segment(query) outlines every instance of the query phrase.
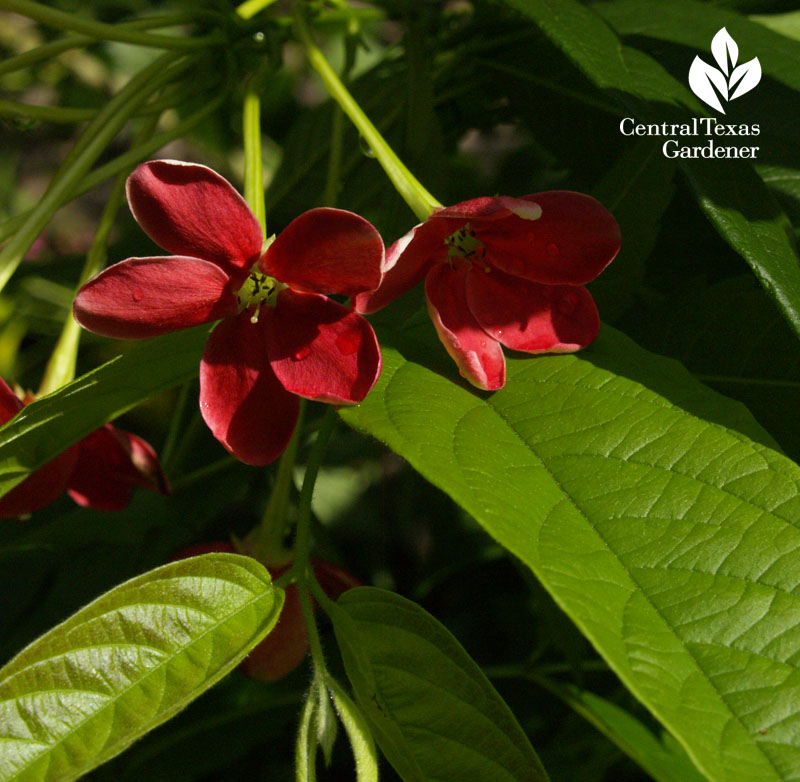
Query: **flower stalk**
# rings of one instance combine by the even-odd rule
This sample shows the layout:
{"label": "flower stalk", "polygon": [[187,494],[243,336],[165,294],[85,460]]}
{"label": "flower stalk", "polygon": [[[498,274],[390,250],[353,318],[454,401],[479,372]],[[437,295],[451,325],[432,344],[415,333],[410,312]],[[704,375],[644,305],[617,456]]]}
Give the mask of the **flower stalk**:
{"label": "flower stalk", "polygon": [[123,26],[102,23],[45,6],[32,0],[0,0],[0,10],[10,11],[57,29],[81,33],[95,39],[116,41],[154,48],[178,50],[196,50],[205,48],[222,42],[221,36],[214,34],[208,36],[192,38],[182,38],[148,33],[124,28]]}
{"label": "flower stalk", "polygon": [[64,161],[38,205],[29,213],[19,229],[0,253],[0,290],[4,287],[18,266],[27,251],[53,214],[80,184],[94,162],[135,111],[147,98],[188,67],[193,60],[189,57],[181,63],[173,65],[179,54],[169,53],[159,58],[149,66],[141,70],[96,116],[86,128]]}
{"label": "flower stalk", "polygon": [[309,61],[322,80],[328,92],[354,124],[371,151],[382,167],[396,189],[419,219],[424,220],[442,205],[414,176],[396,154],[361,108],[345,86],[313,39],[300,4],[296,4],[293,11],[294,27],[298,39],[303,46]]}

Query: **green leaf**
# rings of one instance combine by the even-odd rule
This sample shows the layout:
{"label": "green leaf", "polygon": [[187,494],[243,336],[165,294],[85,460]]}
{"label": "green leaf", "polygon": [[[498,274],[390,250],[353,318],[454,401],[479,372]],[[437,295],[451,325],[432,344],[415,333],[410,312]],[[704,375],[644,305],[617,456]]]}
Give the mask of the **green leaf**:
{"label": "green leaf", "polygon": [[800,44],[774,32],[740,14],[712,4],[690,0],[670,0],[669,4],[657,0],[612,0],[608,2],[597,2],[592,6],[612,27],[619,35],[639,35],[689,46],[710,55],[711,38],[724,26],[739,46],[741,62],[757,57],[765,74],[793,89],[800,90]]}
{"label": "green leaf", "polygon": [[736,165],[742,161],[724,161],[725,165],[717,165],[718,161],[698,161],[683,167],[703,211],[729,244],[744,257],[767,292],[774,298],[796,332],[800,335],[800,263],[796,252],[791,223],[763,182],[749,164]]}
{"label": "green leaf", "polygon": [[[682,104],[696,113],[704,113],[687,88],[643,52],[625,46],[594,8],[610,20],[620,34],[645,34],[698,45],[701,36],[703,52],[708,49],[712,34],[727,21],[732,35],[741,43],[746,40],[760,56],[764,54],[769,63],[771,76],[796,89],[799,85],[800,46],[731,12],[711,12],[708,5],[681,0],[669,4],[623,0],[587,8],[572,0],[506,0],[507,4],[525,13],[600,88],[613,88],[636,118],[644,122],[685,121],[689,114],[674,109]],[[726,241],[749,263],[759,280],[771,294],[796,333],[800,336],[800,265],[787,218],[750,165],[742,160],[686,160],[679,161],[696,192],[702,209]]]}
{"label": "green leaf", "polygon": [[72,780],[114,756],[148,731],[168,719],[230,671],[275,626],[283,600],[283,591],[273,588],[267,569],[253,559],[231,554],[211,554],[165,565],[116,587],[28,646],[0,671],[0,780]]}
{"label": "green leaf", "polygon": [[135,344],[129,351],[79,378],[55,392],[30,404],[0,430],[0,496],[6,493],[30,473],[91,432],[150,397],[197,376],[201,353],[209,331],[206,325]]}
{"label": "green leaf", "polygon": [[641,337],[648,348],[677,358],[700,379],[726,395],[740,400],[775,437],[789,456],[796,460],[800,459],[800,418],[795,414],[800,407],[800,354],[793,334],[750,275],[740,275],[708,287],[705,279],[698,280],[695,289],[659,308],[654,307],[642,313],[647,330]]}
{"label": "green leaf", "polygon": [[347,591],[330,611],[335,633],[358,702],[380,747],[405,782],[481,780],[548,780],[547,774],[512,713],[477,666],[449,631],[418,605],[395,594],[378,589],[365,587]]}
{"label": "green leaf", "polygon": [[800,42],[800,11],[792,11],[787,13],[756,15],[750,15],[750,20],[766,27],[784,36]]}
{"label": "green leaf", "polygon": [[673,182],[675,171],[674,161],[662,155],[661,145],[645,137],[626,149],[607,173],[592,190],[592,194],[612,212],[617,220],[624,240],[619,254],[612,265],[591,285],[591,291],[605,319],[611,321],[631,305],[644,277],[646,260],[656,243],[662,217],[672,199],[675,189]]}
{"label": "green leaf", "polygon": [[706,779],[693,765],[681,747],[666,733],[661,741],[641,722],[631,713],[611,702],[593,693],[575,686],[537,677],[533,678],[559,697],[613,742],[644,769],[657,782],[702,782]]}
{"label": "green leaf", "polygon": [[[384,441],[467,510],[499,542],[529,566],[629,688],[680,741],[696,764],[712,779],[729,782],[796,778],[800,773],[800,713],[795,662],[800,652],[797,549],[800,545],[800,468],[778,453],[735,432],[688,413],[732,419],[741,408],[698,384],[675,362],[653,357],[607,326],[593,346],[577,355],[509,359],[506,387],[489,396],[452,382],[453,367],[443,365],[442,375],[417,363],[414,357],[431,355],[431,335],[413,317],[395,339],[401,350],[383,347],[384,367],[378,385],[361,405],[340,411],[347,423]],[[737,429],[759,430],[740,418]]]}

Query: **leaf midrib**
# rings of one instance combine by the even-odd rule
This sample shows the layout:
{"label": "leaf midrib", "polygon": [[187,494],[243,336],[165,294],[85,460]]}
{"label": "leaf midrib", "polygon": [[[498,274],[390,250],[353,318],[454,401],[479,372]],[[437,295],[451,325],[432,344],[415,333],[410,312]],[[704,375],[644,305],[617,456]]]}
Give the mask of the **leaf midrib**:
{"label": "leaf midrib", "polygon": [[[97,710],[88,715],[78,722],[54,742],[46,745],[49,765],[50,761],[49,754],[58,746],[65,742],[89,721],[93,719],[112,706],[129,691],[149,678],[166,665],[173,659],[204,638],[210,633],[238,614],[251,607],[265,597],[268,591],[264,591],[238,607],[234,612],[230,613],[185,645],[177,649],[172,655],[168,655],[154,667],[148,670],[146,674],[112,696]],[[119,740],[113,744],[104,746],[103,750],[93,758],[93,767],[101,763],[103,759],[114,754],[114,749],[122,742]],[[205,679],[200,685],[185,693],[184,697],[171,706],[172,710],[179,708],[181,704],[188,702],[194,692],[205,684]],[[43,753],[39,753],[15,771],[15,775],[19,775],[33,764],[41,759]],[[133,735],[140,735],[141,728],[137,728]],[[160,714],[160,703],[155,713]],[[68,780],[77,778],[72,775]],[[83,768],[77,772],[83,774]]]}
{"label": "leaf midrib", "polygon": [[[708,675],[694,654],[669,623],[644,590],[627,565],[611,547],[606,539],[580,506],[572,498],[563,485],[537,451],[534,443],[528,443],[499,409],[491,404],[491,397],[483,402],[535,457],[557,487],[560,493],[580,515],[593,531],[605,548],[619,564],[638,592],[646,601],[661,622],[684,649],[699,673],[716,693],[733,721],[739,725],[744,733],[748,732],[740,718],[732,709],[714,681]],[[606,658],[609,664],[632,691],[638,693],[639,686],[625,674],[618,670],[614,660]],[[781,775],[771,758],[757,742],[752,742],[753,746],[775,772],[776,779],[781,779]],[[702,764],[697,759],[692,747],[680,736],[679,740],[695,763],[702,768]],[[729,433],[729,430],[701,419],[696,419],[709,427],[717,427]],[[591,638],[593,634],[588,627],[582,627],[583,631]],[[666,401],[666,407],[674,410],[674,405]],[[650,403],[647,399],[643,400],[637,395],[636,400]],[[626,601],[629,605],[633,592]],[[656,713],[655,703],[651,708]],[[552,596],[560,603],[557,595]],[[732,492],[727,492],[738,499]],[[676,736],[681,735],[675,731]]]}

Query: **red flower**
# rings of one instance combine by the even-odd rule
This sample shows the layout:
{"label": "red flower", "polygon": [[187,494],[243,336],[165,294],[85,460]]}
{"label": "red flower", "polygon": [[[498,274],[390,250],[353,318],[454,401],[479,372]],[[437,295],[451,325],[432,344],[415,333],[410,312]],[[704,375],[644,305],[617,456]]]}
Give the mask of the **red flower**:
{"label": "red flower", "polygon": [[[29,514],[52,502],[66,490],[76,503],[99,510],[121,510],[129,504],[134,487],[147,488],[165,495],[169,493],[169,488],[155,453],[149,444],[137,436],[106,424],[34,472],[0,499],[0,518],[14,518]],[[0,425],[10,421],[31,399],[30,395],[21,401],[10,387],[0,378]]]}
{"label": "red flower", "polygon": [[365,314],[382,308],[424,278],[429,312],[442,342],[467,380],[486,391],[501,388],[505,381],[505,360],[501,346],[530,353],[559,353],[575,351],[591,343],[599,331],[599,317],[593,299],[583,285],[598,275],[619,251],[620,233],[614,217],[599,203],[587,195],[566,191],[553,191],[516,198],[502,197],[472,199],[438,211],[388,248],[384,280],[376,291],[356,296],[355,309]]}
{"label": "red flower", "polygon": [[325,296],[333,293],[351,296],[379,286],[384,258],[383,242],[372,224],[351,212],[328,208],[312,209],[297,218],[263,251],[260,224],[239,194],[226,180],[205,166],[163,160],[141,164],[127,180],[129,206],[140,225],[152,239],[175,256],[132,258],[111,266],[90,280],[79,292],[74,305],[75,319],[89,330],[111,337],[132,338],[149,337],[224,318],[207,341],[200,369],[200,409],[207,424],[220,442],[243,462],[256,465],[271,463],[284,450],[296,424],[299,396],[336,404],[358,403],[366,396],[380,374],[381,358],[376,336],[365,318]]}
{"label": "red flower", "polygon": [[[296,584],[292,583],[286,587],[284,604],[276,625],[267,637],[256,646],[242,662],[240,668],[250,678],[264,682],[275,681],[289,674],[301,664],[307,655],[309,646],[307,631]],[[331,599],[336,599],[347,590],[361,585],[360,581],[339,567],[320,559],[311,558],[311,564],[320,586]],[[170,561],[216,552],[240,553],[230,542],[222,541],[193,544],[182,549],[173,556]],[[289,565],[278,568],[268,568],[273,581],[289,569]]]}

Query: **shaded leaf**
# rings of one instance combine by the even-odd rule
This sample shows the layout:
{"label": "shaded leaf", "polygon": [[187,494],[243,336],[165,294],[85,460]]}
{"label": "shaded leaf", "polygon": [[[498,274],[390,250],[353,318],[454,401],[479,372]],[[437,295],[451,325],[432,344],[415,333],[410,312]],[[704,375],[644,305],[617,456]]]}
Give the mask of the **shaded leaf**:
{"label": "shaded leaf", "polygon": [[549,680],[540,680],[537,676],[536,680],[563,700],[613,742],[644,769],[657,782],[703,782],[706,778],[695,768],[682,748],[667,734],[660,740],[641,722],[632,714],[614,703],[593,693],[570,684],[565,684]]}
{"label": "shaded leaf", "polygon": [[28,405],[13,419],[0,429],[0,496],[59,453],[105,423],[154,395],[197,376],[200,356],[209,331],[209,326],[201,326],[135,344],[129,351],[79,378],[55,392]]}
{"label": "shaded leaf", "polygon": [[[524,12],[549,36],[598,87],[619,89],[622,100],[643,119],[656,121],[684,119],[689,115],[666,113],[669,103],[693,108],[682,85],[645,53],[625,47],[604,20],[608,20],[620,34],[647,34],[696,46],[696,39],[708,26],[733,28],[737,39],[762,52],[755,44],[772,48],[762,53],[765,71],[790,86],[800,88],[800,46],[762,27],[732,13],[688,0],[677,0],[669,5],[648,1],[614,0],[593,5],[603,18],[573,0],[548,1],[506,0],[507,4]],[[753,170],[745,161],[717,160],[681,160],[681,164],[697,193],[703,210],[726,241],[743,256],[775,300],[796,333],[800,336],[800,265],[791,233],[787,233],[788,220]],[[659,102],[647,104],[641,99]]]}
{"label": "shaded leaf", "polygon": [[548,780],[547,774],[512,713],[477,666],[449,631],[418,605],[398,595],[374,588],[362,587],[345,592],[331,612],[335,633],[356,698],[384,754],[406,782],[481,780]]}

